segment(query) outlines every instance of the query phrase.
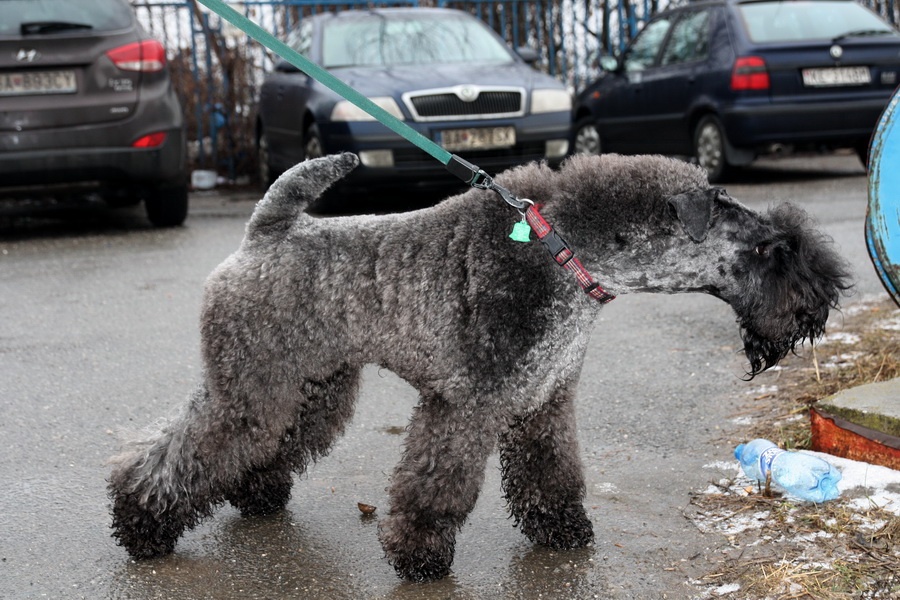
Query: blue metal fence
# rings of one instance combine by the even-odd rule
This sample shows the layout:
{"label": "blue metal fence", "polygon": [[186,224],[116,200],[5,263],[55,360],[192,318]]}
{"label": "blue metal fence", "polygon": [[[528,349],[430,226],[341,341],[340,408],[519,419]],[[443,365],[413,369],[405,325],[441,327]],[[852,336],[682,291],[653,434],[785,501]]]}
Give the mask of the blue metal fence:
{"label": "blue metal fence", "polygon": [[[259,84],[275,62],[265,49],[192,0],[132,0],[139,18],[151,33],[166,45],[175,84],[188,115],[190,147],[195,165],[215,169],[232,179],[242,174],[255,172],[253,108]],[[282,36],[306,16],[325,11],[354,10],[378,6],[435,6],[455,8],[471,12],[497,31],[514,47],[528,46],[539,53],[537,67],[565,82],[574,92],[579,90],[597,74],[597,60],[601,55],[614,53],[624,47],[656,11],[686,0],[455,0],[246,0],[231,2],[233,7],[276,35]],[[900,20],[900,6],[893,0],[859,0],[895,24]]]}

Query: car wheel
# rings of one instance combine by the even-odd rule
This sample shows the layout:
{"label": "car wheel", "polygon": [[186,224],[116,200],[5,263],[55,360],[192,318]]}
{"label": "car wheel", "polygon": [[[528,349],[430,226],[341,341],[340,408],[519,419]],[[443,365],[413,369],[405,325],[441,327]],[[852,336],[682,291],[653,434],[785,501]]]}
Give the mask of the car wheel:
{"label": "car wheel", "polygon": [[722,181],[731,169],[731,165],[728,162],[726,152],[726,138],[720,122],[715,116],[707,115],[702,118],[696,128],[694,135],[694,155],[698,164],[707,171],[709,181],[714,183]]}
{"label": "car wheel", "polygon": [[573,145],[573,151],[577,154],[600,155],[602,151],[601,141],[599,132],[593,119],[589,117],[578,120],[575,129],[575,133]]}
{"label": "car wheel", "polygon": [[151,189],[145,199],[146,213],[150,222],[157,227],[172,227],[180,225],[185,221],[188,213],[188,189],[187,184],[177,184],[175,185],[161,185]]}
{"label": "car wheel", "polygon": [[260,185],[263,190],[267,190],[276,179],[273,175],[274,171],[271,165],[270,159],[269,142],[264,130],[259,135],[257,142],[257,173]]}
{"label": "car wheel", "polygon": [[316,124],[312,123],[307,129],[304,136],[304,159],[314,159],[324,156],[324,151],[319,130]]}

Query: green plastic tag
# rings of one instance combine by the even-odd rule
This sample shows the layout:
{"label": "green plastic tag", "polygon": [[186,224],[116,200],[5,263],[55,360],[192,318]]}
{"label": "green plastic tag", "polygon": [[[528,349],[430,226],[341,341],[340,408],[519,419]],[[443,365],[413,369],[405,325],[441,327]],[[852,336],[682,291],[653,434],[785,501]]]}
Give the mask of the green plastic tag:
{"label": "green plastic tag", "polygon": [[514,241],[528,243],[530,239],[531,228],[525,220],[516,223],[509,237]]}

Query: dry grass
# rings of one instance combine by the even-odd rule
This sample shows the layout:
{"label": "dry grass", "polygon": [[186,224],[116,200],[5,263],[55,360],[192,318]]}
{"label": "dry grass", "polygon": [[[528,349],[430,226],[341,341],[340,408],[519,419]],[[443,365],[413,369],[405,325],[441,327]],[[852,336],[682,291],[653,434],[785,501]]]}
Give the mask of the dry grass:
{"label": "dry grass", "polygon": [[726,584],[737,584],[741,587],[730,598],[762,599],[767,598],[782,600],[797,598],[820,600],[844,600],[852,598],[897,598],[900,592],[900,517],[877,508],[861,513],[837,502],[820,504],[796,503],[780,498],[767,498],[757,492],[744,496],[745,488],[733,488],[722,494],[695,496],[691,503],[703,518],[734,522],[753,516],[757,518],[760,527],[752,527],[727,537],[734,553],[696,583],[711,588]]}
{"label": "dry grass", "polygon": [[867,305],[850,315],[844,315],[843,322],[829,328],[829,333],[837,333],[839,337],[829,337],[813,349],[806,345],[802,352],[785,360],[780,371],[771,375],[769,380],[778,390],[758,396],[754,414],[756,423],[750,432],[750,437],[768,438],[786,449],[804,449],[810,446],[810,430],[808,420],[797,416],[805,417],[811,405],[844,389],[900,377],[900,329],[886,329],[885,325],[896,326],[893,322],[900,314],[893,302],[886,299],[875,304]]}
{"label": "dry grass", "polygon": [[[900,517],[874,506],[866,512],[851,508],[842,500],[820,504],[796,503],[780,497],[769,497],[754,487],[742,487],[733,480],[723,480],[716,484],[722,493],[696,494],[686,515],[705,531],[717,530],[727,536],[729,551],[715,571],[693,582],[706,591],[699,598],[843,600],[853,598],[900,598]],[[751,417],[753,424],[741,434],[745,439],[766,438],[790,450],[810,447],[809,406],[846,388],[900,377],[900,311],[886,296],[884,301],[862,306],[843,316],[821,345],[785,360],[779,371],[759,377],[764,388],[753,400],[751,410],[740,416]],[[722,593],[715,591],[727,583],[733,585]]]}

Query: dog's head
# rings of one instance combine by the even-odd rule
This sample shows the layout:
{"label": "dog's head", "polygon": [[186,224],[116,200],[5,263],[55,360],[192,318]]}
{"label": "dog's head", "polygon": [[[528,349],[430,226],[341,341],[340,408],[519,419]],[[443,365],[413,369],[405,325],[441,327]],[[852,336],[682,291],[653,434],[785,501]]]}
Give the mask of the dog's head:
{"label": "dog's head", "polygon": [[738,316],[745,352],[750,363],[750,377],[774,365],[805,340],[813,341],[823,335],[830,310],[838,308],[841,296],[852,288],[848,264],[838,254],[831,240],[810,225],[806,213],[795,205],[783,204],[769,211],[763,218],[767,226],[760,227],[754,236],[748,236],[745,242],[747,248],[733,266],[736,279],[745,283],[744,288],[731,295],[728,300]]}
{"label": "dog's head", "polygon": [[841,295],[851,288],[849,266],[837,253],[832,241],[811,225],[807,214],[797,206],[785,203],[761,215],[735,203],[722,189],[712,188],[674,195],[667,200],[672,213],[693,243],[702,244],[712,236],[714,246],[730,247],[731,261],[719,263],[725,276],[709,291],[729,302],[737,315],[745,352],[750,363],[749,378],[773,366],[806,340],[813,341],[823,335],[830,310],[838,308]]}
{"label": "dog's head", "polygon": [[615,294],[631,291],[708,293],[727,301],[736,312],[752,376],[772,366],[805,340],[815,340],[823,334],[830,309],[837,308],[841,297],[851,287],[849,266],[838,254],[832,241],[811,225],[805,211],[786,203],[761,215],[735,201],[722,189],[710,187],[702,170],[679,161],[657,157],[612,157],[573,160],[559,174],[572,197],[559,199],[559,230],[566,236],[596,278]]}

